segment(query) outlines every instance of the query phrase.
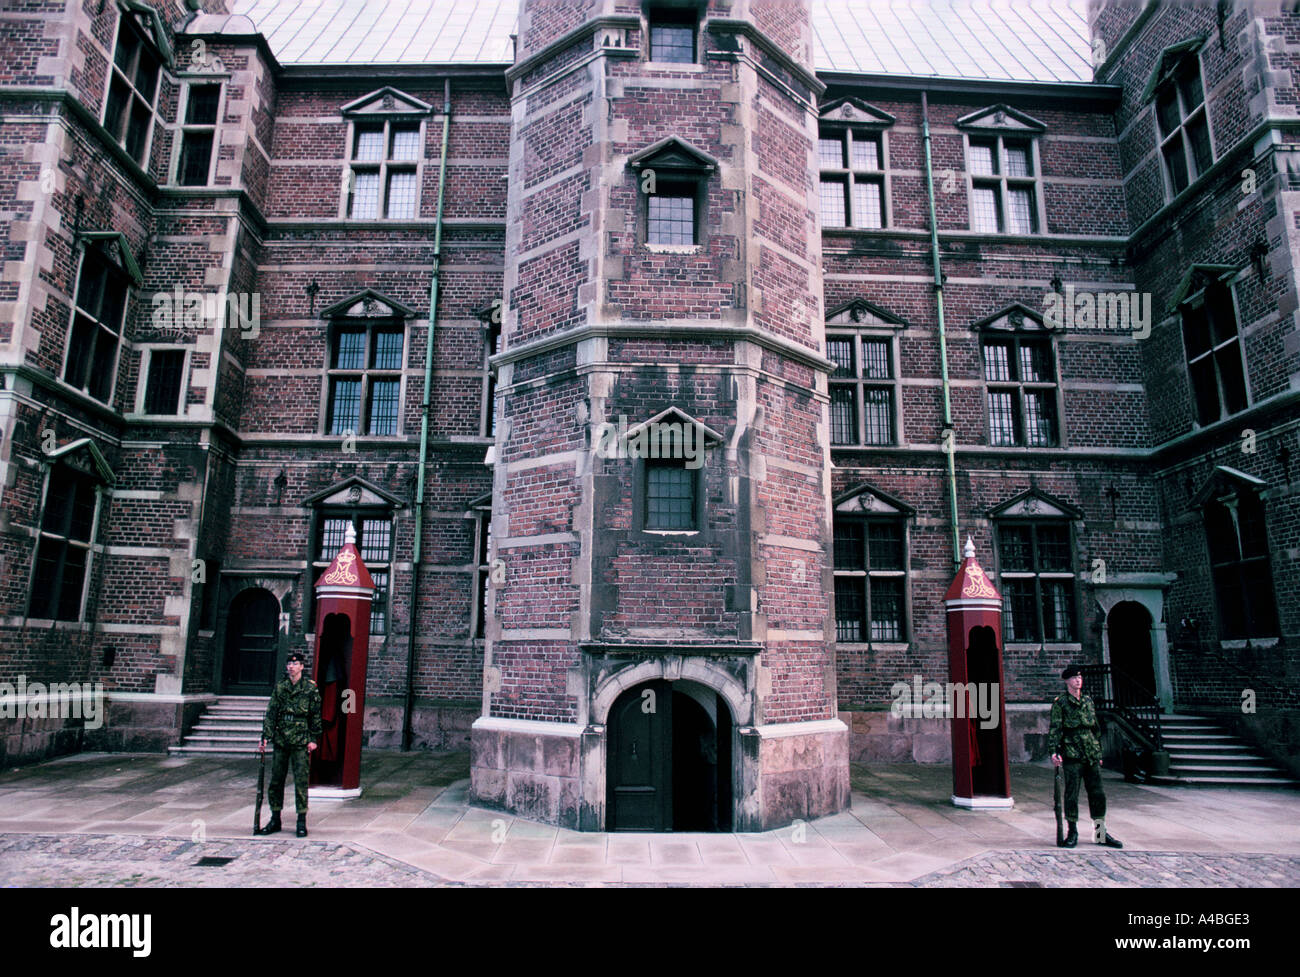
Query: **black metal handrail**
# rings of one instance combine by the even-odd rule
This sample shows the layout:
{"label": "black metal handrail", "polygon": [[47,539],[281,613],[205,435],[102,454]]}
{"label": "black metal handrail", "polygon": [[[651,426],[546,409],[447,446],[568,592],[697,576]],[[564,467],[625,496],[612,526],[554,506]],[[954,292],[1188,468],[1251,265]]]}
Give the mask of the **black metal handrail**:
{"label": "black metal handrail", "polygon": [[1099,710],[1113,714],[1124,720],[1149,742],[1152,749],[1163,750],[1160,716],[1161,706],[1156,696],[1132,677],[1108,664],[1080,666],[1084,680],[1083,692],[1092,697]]}

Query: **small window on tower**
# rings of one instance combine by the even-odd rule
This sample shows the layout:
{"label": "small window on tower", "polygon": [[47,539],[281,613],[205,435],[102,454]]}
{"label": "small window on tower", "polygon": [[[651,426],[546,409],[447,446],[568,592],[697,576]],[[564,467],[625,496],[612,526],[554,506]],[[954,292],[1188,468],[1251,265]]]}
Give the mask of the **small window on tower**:
{"label": "small window on tower", "polygon": [[696,472],[677,460],[648,460],[646,464],[646,505],[645,526],[646,530],[675,531],[692,531],[698,529],[697,507],[698,481]]}
{"label": "small window on tower", "polygon": [[647,203],[648,209],[647,242],[651,244],[673,244],[692,245],[696,243],[696,184],[689,182],[659,181],[655,191],[648,195]]}
{"label": "small window on tower", "polygon": [[649,15],[649,36],[650,58],[651,62],[696,63],[696,39],[698,32],[698,15],[694,9],[668,8],[651,8]]}

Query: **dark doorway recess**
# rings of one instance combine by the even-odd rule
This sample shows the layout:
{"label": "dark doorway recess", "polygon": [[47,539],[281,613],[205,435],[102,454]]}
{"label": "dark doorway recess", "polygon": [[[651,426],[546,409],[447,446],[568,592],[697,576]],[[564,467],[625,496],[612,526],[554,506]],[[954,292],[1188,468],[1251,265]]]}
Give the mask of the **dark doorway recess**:
{"label": "dark doorway recess", "polygon": [[716,723],[698,697],[667,681],[655,680],[625,691],[614,703],[608,719],[607,795],[607,831],[730,831],[732,800],[731,767],[732,718],[723,698],[699,685],[695,690],[713,704]]}
{"label": "dark doorway recess", "polygon": [[[1003,749],[1003,735],[999,727],[1001,719],[999,714],[999,722],[986,729],[983,721],[970,721],[970,729],[975,742],[979,760],[972,768],[972,790],[975,795],[1004,797],[1009,795]],[[970,630],[967,657],[967,681],[978,686],[999,686],[999,666],[995,632],[989,626],[976,626]],[[994,699],[994,708],[1000,711],[1001,687]]]}
{"label": "dark doorway recess", "polygon": [[1123,601],[1114,606],[1107,618],[1108,638],[1111,664],[1114,670],[1122,672],[1155,697],[1156,693],[1156,682],[1151,640],[1151,616],[1144,606],[1135,601]]}
{"label": "dark doorway recess", "polygon": [[222,688],[229,694],[268,695],[273,686],[278,649],[278,632],[280,605],[274,596],[264,589],[254,588],[243,591],[232,601],[228,614]]}

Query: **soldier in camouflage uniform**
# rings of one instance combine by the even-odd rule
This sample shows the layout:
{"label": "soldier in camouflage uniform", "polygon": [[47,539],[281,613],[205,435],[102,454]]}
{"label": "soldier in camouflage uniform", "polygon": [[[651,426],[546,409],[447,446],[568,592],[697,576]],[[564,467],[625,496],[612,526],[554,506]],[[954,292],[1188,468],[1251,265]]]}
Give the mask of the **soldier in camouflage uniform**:
{"label": "soldier in camouflage uniform", "polygon": [[1106,801],[1101,778],[1102,751],[1099,738],[1100,728],[1094,703],[1090,696],[1082,695],[1083,676],[1079,666],[1072,665],[1063,671],[1062,676],[1066,683],[1067,693],[1057,696],[1051,708],[1048,746],[1054,766],[1064,765],[1064,808],[1069,827],[1063,846],[1072,848],[1077,845],[1078,795],[1081,778],[1087,792],[1090,814],[1094,821],[1094,842],[1121,849],[1122,843],[1105,832]]}
{"label": "soldier in camouflage uniform", "polygon": [[288,676],[277,684],[270,699],[264,720],[260,749],[264,752],[269,740],[275,747],[269,795],[272,818],[259,834],[270,834],[280,831],[285,781],[291,763],[293,768],[298,838],[307,836],[306,815],[308,804],[309,755],[316,748],[322,732],[322,696],[312,679],[303,678],[304,655],[294,652],[289,655],[286,669]]}

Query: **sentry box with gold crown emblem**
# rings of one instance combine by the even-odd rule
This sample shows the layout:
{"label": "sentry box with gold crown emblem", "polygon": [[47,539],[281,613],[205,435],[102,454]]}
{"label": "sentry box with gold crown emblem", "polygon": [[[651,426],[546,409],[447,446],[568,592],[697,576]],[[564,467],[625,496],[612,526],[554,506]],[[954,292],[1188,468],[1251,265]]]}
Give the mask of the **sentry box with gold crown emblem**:
{"label": "sentry box with gold crown emblem", "polygon": [[343,547],[316,582],[315,652],[312,677],[322,694],[323,733],[317,749],[311,756],[309,796],[325,798],[360,797],[360,767],[371,607],[375,585],[356,548],[356,530],[349,523]]}
{"label": "sentry box with gold crown emblem", "polygon": [[1002,598],[977,561],[973,542],[968,536],[961,565],[945,596],[949,642],[950,703],[954,784],[952,804],[973,809],[1010,809],[1014,802],[1010,795],[1002,653],[1001,616]]}

